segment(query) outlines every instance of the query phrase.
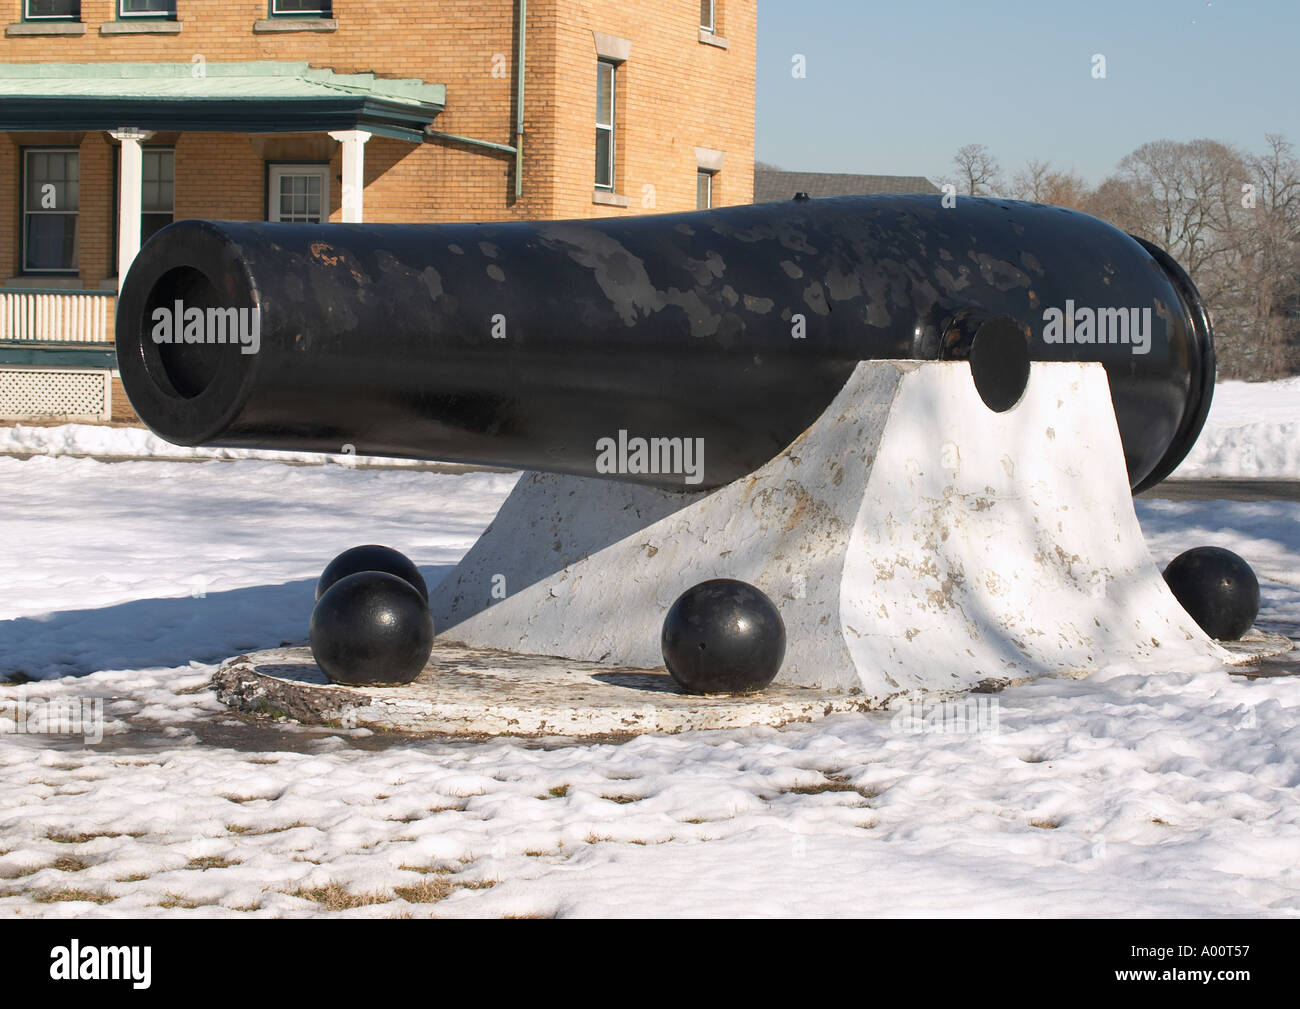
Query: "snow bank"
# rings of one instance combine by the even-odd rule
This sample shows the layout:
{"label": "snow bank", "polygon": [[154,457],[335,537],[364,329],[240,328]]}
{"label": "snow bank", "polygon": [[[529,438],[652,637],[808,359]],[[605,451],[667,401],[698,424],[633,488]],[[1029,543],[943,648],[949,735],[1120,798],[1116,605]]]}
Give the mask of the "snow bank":
{"label": "snow bank", "polygon": [[17,425],[0,427],[0,455],[84,456],[88,457],[181,460],[238,459],[320,464],[380,463],[391,466],[423,466],[423,460],[407,460],[358,455],[223,448],[197,448],[178,446],[165,441],[144,428],[75,424],[52,426]]}
{"label": "snow bank", "polygon": [[1174,479],[1239,478],[1300,479],[1300,376],[1267,383],[1224,382],[1217,385],[1210,413],[1200,438],[1180,467],[1172,475]]}

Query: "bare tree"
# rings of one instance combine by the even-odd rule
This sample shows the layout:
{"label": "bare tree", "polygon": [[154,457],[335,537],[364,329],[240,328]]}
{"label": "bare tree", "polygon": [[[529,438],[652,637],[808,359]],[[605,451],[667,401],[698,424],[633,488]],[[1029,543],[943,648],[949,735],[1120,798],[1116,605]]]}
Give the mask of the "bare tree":
{"label": "bare tree", "polygon": [[[1212,313],[1221,376],[1259,380],[1300,372],[1300,161],[1290,143],[1280,135],[1268,134],[1264,152],[1250,155],[1220,141],[1201,139],[1184,142],[1161,140],[1143,144],[1120,161],[1116,172],[1094,189],[1072,171],[1055,171],[1048,160],[1032,159],[1012,176],[1006,191],[1016,198],[1081,210],[1166,249],[1189,273]],[[1002,190],[999,164],[983,144],[967,144],[952,159],[958,174],[939,180],[968,195],[995,195]]]}
{"label": "bare tree", "polygon": [[1145,234],[1151,231],[1149,219],[1136,187],[1127,180],[1116,176],[1109,176],[1089,195],[1081,209],[1090,214],[1108,221],[1117,227],[1131,234]]}
{"label": "bare tree", "polygon": [[1266,135],[1267,149],[1261,154],[1248,156],[1245,163],[1250,180],[1244,184],[1240,202],[1246,212],[1236,216],[1242,223],[1237,243],[1240,251],[1237,266],[1238,281],[1233,309],[1252,337],[1246,357],[1262,377],[1274,377],[1300,370],[1300,165],[1289,142],[1276,133]]}
{"label": "bare tree", "polygon": [[1220,372],[1226,377],[1260,379],[1276,377],[1298,368],[1297,343],[1300,333],[1295,311],[1300,304],[1300,167],[1283,137],[1270,136],[1265,154],[1248,155],[1224,143],[1207,139],[1179,142],[1164,140],[1144,144],[1121,160],[1118,173],[1104,181],[1085,202],[1084,209],[1166,249],[1188,271],[1210,309],[1215,326]]}
{"label": "bare tree", "polygon": [[996,195],[1001,187],[999,163],[984,144],[968,144],[960,147],[953,159],[958,171],[958,186],[966,195],[975,196]]}
{"label": "bare tree", "polygon": [[1083,209],[1092,194],[1091,188],[1083,178],[1071,171],[1049,172],[1044,183],[1041,202],[1071,209]]}
{"label": "bare tree", "polygon": [[1144,144],[1120,161],[1120,175],[1128,181],[1146,210],[1144,236],[1168,250],[1193,276],[1204,272],[1205,267],[1230,261],[1234,252],[1231,239],[1236,211],[1240,209],[1240,187],[1247,173],[1241,153],[1220,142],[1202,139],[1183,143],[1165,140]]}
{"label": "bare tree", "polygon": [[1047,180],[1050,170],[1050,162],[1031,159],[1024,168],[1014,173],[1011,179],[1010,194],[1016,199],[1044,203],[1044,196],[1047,186]]}

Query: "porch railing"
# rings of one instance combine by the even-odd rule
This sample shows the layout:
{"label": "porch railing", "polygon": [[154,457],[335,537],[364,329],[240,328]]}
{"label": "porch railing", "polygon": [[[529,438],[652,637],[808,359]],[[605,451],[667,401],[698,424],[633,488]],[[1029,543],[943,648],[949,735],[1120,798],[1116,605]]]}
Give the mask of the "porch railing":
{"label": "porch railing", "polygon": [[112,292],[99,290],[0,289],[0,341],[18,341],[76,343],[110,343],[109,312],[115,296]]}

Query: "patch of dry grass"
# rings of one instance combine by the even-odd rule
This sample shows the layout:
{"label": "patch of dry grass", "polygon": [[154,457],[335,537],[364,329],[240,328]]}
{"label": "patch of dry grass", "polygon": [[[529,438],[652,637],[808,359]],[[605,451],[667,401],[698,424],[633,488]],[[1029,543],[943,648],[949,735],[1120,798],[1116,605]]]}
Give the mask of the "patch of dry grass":
{"label": "patch of dry grass", "polygon": [[102,905],[118,899],[113,896],[98,892],[68,888],[63,888],[57,890],[47,891],[34,895],[32,899],[38,903],[79,902],[89,902]]}
{"label": "patch of dry grass", "polygon": [[300,888],[294,891],[282,891],[291,896],[309,900],[321,905],[326,910],[332,911],[345,910],[391,902],[392,898],[382,893],[356,894],[352,893],[338,883],[330,883],[325,886],[313,888]]}
{"label": "patch of dry grass", "polygon": [[411,886],[395,887],[394,892],[398,897],[412,904],[435,903],[444,899],[452,893],[455,888],[447,879],[441,876],[433,876]]}
{"label": "patch of dry grass", "polygon": [[51,831],[46,833],[46,838],[51,841],[64,844],[82,844],[101,838],[115,838],[124,837],[139,838],[144,836],[143,832],[130,833],[110,832],[112,831],[78,833]]}
{"label": "patch of dry grass", "polygon": [[824,777],[822,781],[808,785],[796,786],[781,790],[781,794],[796,795],[815,795],[819,794],[853,792],[865,799],[875,798],[880,792],[869,788],[857,786],[845,777],[831,774]]}
{"label": "patch of dry grass", "polygon": [[408,864],[401,864],[398,869],[423,874],[428,874],[447,875],[458,871],[450,866],[439,865],[427,866],[419,866]]}
{"label": "patch of dry grass", "polygon": [[287,825],[259,830],[253,827],[230,824],[225,827],[227,832],[243,836],[262,836],[274,834],[300,828],[309,828],[313,825],[298,821]]}
{"label": "patch of dry grass", "polygon": [[241,860],[233,860],[220,856],[209,856],[191,859],[185,868],[189,870],[206,871],[204,870],[227,868],[241,864]]}
{"label": "patch of dry grass", "polygon": [[207,906],[212,906],[210,902],[194,902],[187,898],[173,892],[167,892],[163,900],[159,901],[158,906],[167,909],[194,909]]}

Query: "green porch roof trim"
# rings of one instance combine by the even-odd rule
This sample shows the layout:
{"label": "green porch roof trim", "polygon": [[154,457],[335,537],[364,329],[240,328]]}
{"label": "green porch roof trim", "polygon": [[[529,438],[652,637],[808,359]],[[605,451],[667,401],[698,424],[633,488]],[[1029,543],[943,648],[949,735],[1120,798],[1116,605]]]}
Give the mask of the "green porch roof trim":
{"label": "green porch roof trim", "polygon": [[0,365],[17,365],[59,367],[117,369],[115,349],[112,344],[69,343],[61,344],[43,343],[35,344],[24,342],[0,342]]}
{"label": "green porch roof trim", "polygon": [[145,129],[220,132],[318,132],[326,130],[357,129],[418,143],[423,140],[424,129],[445,106],[446,86],[415,79],[387,79],[371,73],[346,74],[300,62],[256,61],[223,63],[207,62],[196,77],[197,63],[82,63],[0,64],[0,131],[141,128]]}

